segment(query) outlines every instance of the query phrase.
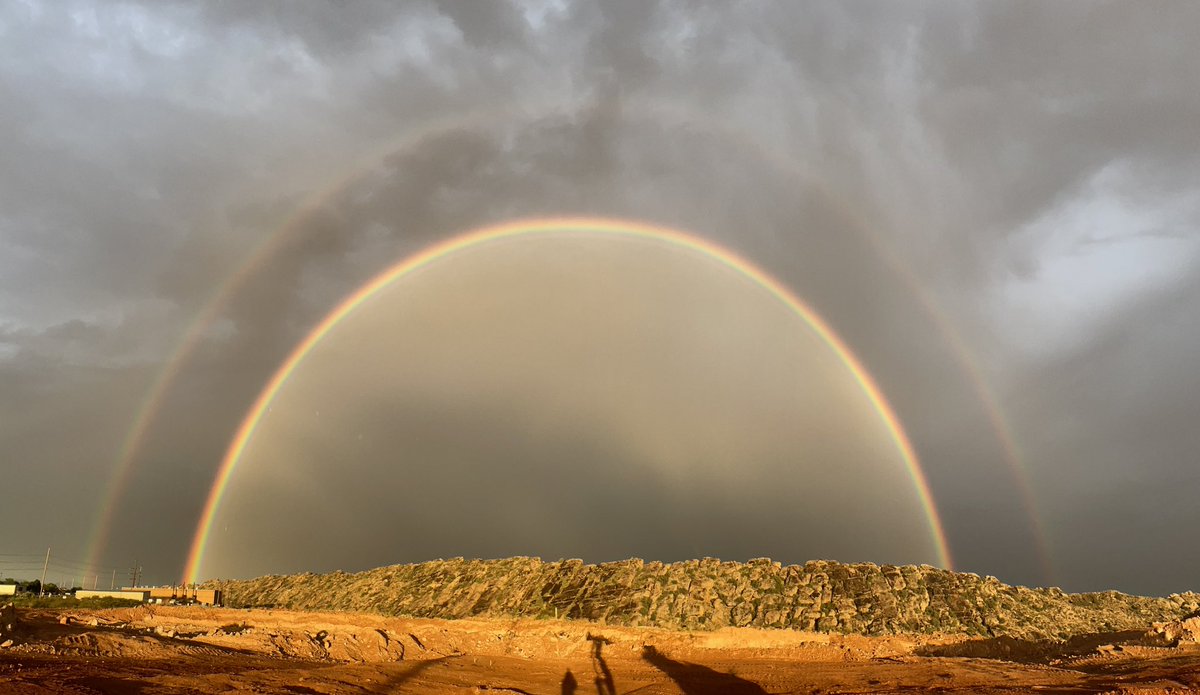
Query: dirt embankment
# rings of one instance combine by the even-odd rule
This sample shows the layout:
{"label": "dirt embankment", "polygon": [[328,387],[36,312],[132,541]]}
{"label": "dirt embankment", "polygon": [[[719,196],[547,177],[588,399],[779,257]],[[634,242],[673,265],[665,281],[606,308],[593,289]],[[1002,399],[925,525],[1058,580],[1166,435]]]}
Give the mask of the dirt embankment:
{"label": "dirt embankment", "polygon": [[1200,651],[1191,643],[1156,647],[1174,628],[1104,635],[1064,642],[917,636],[875,637],[743,628],[695,632],[553,620],[464,620],[406,619],[358,614],[170,607],[81,611],[17,610],[14,644],[0,650],[0,692],[73,693],[205,694],[244,691],[267,693],[515,693],[557,695],[640,693],[743,694],[833,692],[1073,692],[1177,692],[1200,687]]}
{"label": "dirt embankment", "polygon": [[1161,598],[1136,597],[1115,592],[1068,594],[1056,588],[1034,589],[1004,585],[998,579],[922,566],[884,566],[817,561],[788,567],[765,559],[739,563],[708,559],[668,564],[636,560],[590,565],[577,560],[545,562],[531,557],[489,561],[456,559],[385,567],[358,573],[305,574],[207,583],[224,591],[228,606],[266,606],[299,610],[342,610],[390,615],[454,619],[488,617],[571,618],[628,626],[655,626],[675,629],[708,630],[731,626],[788,629],[849,634],[948,634],[1040,640],[1143,628],[1154,622],[1173,620],[1200,609],[1200,595],[1190,593]]}

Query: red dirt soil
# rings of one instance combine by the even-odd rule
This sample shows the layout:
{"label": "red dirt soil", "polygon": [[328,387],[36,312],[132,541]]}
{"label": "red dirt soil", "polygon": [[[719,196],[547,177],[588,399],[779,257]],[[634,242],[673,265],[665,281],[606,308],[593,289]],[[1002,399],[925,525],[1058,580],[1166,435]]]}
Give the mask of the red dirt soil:
{"label": "red dirt soil", "polygon": [[1034,643],[1008,639],[977,640],[922,636],[877,638],[730,628],[714,632],[678,632],[649,628],[625,628],[555,620],[435,620],[386,618],[372,615],[178,607],[141,608],[87,611],[18,610],[12,645],[0,649],[0,692],[33,693],[199,694],[237,692],[309,694],[418,693],[615,694],[709,694],[917,692],[1026,693],[1150,693],[1200,691],[1200,647],[1148,647],[1139,632],[1099,635],[1063,643]]}

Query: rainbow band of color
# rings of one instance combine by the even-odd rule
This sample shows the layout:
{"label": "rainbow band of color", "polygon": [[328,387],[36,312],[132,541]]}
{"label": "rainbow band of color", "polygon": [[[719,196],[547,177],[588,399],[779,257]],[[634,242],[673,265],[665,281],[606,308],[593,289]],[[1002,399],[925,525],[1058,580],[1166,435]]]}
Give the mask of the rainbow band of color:
{"label": "rainbow band of color", "polygon": [[520,236],[586,232],[655,240],[693,251],[715,260],[739,273],[768,291],[795,313],[832,349],[847,368],[879,415],[898,450],[916,490],[930,529],[940,565],[949,570],[953,566],[942,523],[915,451],[897,416],[877,384],[851,350],[822,318],[781,283],[756,266],[731,251],[706,240],[671,229],[638,222],[604,218],[565,217],[522,220],[475,230],[434,245],[400,262],[379,274],[341,302],[297,345],[267,383],[241,423],[223,458],[201,514],[184,570],[184,582],[199,582],[199,573],[213,522],[236,466],[275,396],[311,350],[345,318],[379,291],[412,272],[456,252],[490,242]]}

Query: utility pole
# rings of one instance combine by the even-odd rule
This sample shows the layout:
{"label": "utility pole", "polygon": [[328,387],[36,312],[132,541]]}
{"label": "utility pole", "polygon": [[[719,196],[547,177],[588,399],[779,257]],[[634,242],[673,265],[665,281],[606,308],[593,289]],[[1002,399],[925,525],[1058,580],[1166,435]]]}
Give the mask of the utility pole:
{"label": "utility pole", "polygon": [[39,591],[39,598],[45,595],[45,583],[47,570],[50,557],[50,547],[48,547],[40,582]]}
{"label": "utility pole", "polygon": [[115,590],[115,581],[116,569],[112,570],[112,576],[111,581],[110,590]]}

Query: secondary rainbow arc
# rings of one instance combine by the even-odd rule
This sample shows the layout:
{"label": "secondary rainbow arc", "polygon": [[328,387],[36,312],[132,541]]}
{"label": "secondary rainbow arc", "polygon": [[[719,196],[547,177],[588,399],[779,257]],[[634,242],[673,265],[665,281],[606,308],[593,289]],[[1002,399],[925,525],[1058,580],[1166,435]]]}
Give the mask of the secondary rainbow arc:
{"label": "secondary rainbow arc", "polygon": [[782,302],[808,325],[834,352],[852,376],[880,418],[893,441],[911,479],[928,525],[939,564],[948,569],[954,566],[942,522],[917,454],[896,413],[874,379],[850,348],[821,316],[801,300],[785,285],[754,264],[730,250],[704,239],[674,229],[635,221],[592,217],[555,217],[520,220],[473,230],[433,245],[395,264],[373,278],[347,297],[322,319],[289,354],[264,387],[241,422],[222,459],[202,510],[184,567],[184,582],[192,583],[198,581],[214,520],[238,463],[274,398],[307,355],[337,324],[379,291],[412,272],[459,251],[510,237],[588,232],[649,239],[690,250],[717,261],[748,278]]}

